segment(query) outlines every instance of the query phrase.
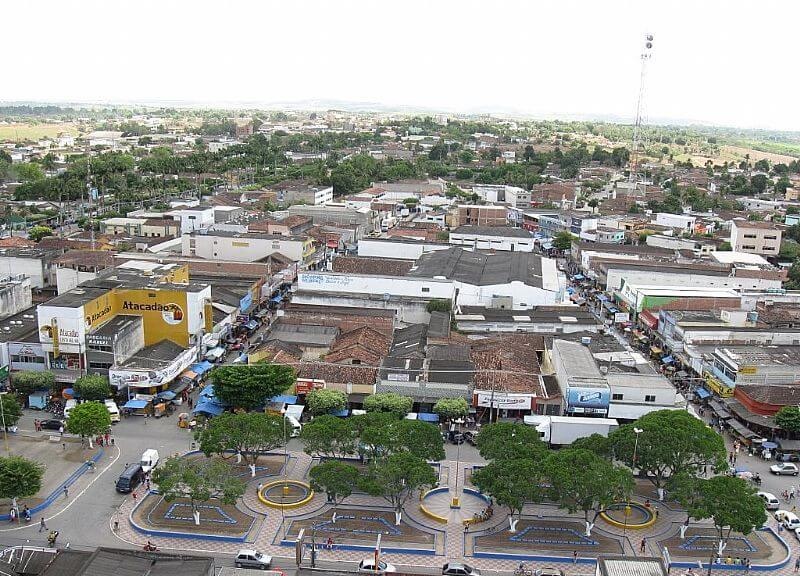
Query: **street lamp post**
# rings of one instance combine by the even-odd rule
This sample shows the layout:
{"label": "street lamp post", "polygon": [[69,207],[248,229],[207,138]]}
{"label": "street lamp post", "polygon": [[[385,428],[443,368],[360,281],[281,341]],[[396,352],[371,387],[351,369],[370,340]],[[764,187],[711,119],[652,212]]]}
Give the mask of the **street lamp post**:
{"label": "street lamp post", "polygon": [[[460,472],[460,447],[463,440],[462,436],[457,443],[457,458],[456,469],[455,488],[450,507],[454,509],[460,508],[459,480]],[[455,432],[461,435],[461,425],[464,421],[460,418],[453,421],[453,423],[457,425]]]}
{"label": "street lamp post", "polygon": [[[623,553],[624,551],[624,542],[627,537],[627,528],[628,518],[631,512],[630,499],[630,495],[629,495],[625,506],[623,510],[624,523],[623,530]],[[632,462],[632,472],[634,472],[634,487],[635,485],[635,470],[639,436],[643,431],[642,429],[634,427],[633,430],[636,436],[635,441]]]}
{"label": "street lamp post", "polygon": [[[283,420],[283,435],[284,459],[283,474],[282,499],[285,500],[288,493],[287,475],[288,463],[288,451],[286,433],[286,411],[285,407],[280,410]],[[284,502],[282,501],[281,504],[281,527],[282,539],[286,538],[285,517]]]}

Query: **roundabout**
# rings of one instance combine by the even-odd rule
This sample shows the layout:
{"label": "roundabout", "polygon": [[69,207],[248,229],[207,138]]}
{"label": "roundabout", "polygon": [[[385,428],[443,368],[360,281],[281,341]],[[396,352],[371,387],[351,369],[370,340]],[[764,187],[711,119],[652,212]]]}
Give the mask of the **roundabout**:
{"label": "roundabout", "polygon": [[288,479],[282,479],[265,484],[261,486],[258,491],[258,497],[260,502],[271,508],[284,509],[298,508],[308,503],[314,497],[314,492],[308,483],[296,480]]}
{"label": "roundabout", "polygon": [[600,517],[606,522],[614,527],[635,530],[648,528],[654,524],[656,520],[656,516],[650,507],[634,502],[620,502],[611,505],[600,513]]}

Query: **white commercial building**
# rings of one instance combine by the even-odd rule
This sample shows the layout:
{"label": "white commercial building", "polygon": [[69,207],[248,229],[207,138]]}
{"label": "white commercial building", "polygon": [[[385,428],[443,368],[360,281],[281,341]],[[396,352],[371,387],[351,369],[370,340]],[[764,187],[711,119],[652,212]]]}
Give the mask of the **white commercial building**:
{"label": "white commercial building", "polygon": [[461,246],[468,249],[481,250],[493,250],[519,252],[533,252],[534,240],[528,231],[519,228],[503,227],[489,227],[468,225],[459,227],[450,232],[449,239],[449,244]]}
{"label": "white commercial building", "polygon": [[181,255],[204,258],[210,260],[224,260],[236,262],[255,262],[276,253],[295,262],[303,261],[314,252],[313,240],[308,237],[289,237],[270,234],[229,232],[220,230],[203,231],[182,235]]}
{"label": "white commercial building", "polygon": [[686,232],[693,232],[694,230],[697,218],[695,216],[685,215],[680,215],[668,213],[657,213],[656,216],[655,224],[680,229]]}

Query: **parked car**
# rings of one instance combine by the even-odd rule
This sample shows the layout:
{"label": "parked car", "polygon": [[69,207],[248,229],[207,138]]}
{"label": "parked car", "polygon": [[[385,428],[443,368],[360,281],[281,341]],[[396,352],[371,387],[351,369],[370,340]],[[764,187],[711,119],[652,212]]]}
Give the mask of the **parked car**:
{"label": "parked car", "polygon": [[565,576],[565,572],[561,569],[553,567],[544,567],[535,571],[535,576]]}
{"label": "parked car", "polygon": [[800,454],[796,453],[777,453],[775,456],[775,460],[779,462],[800,462]]}
{"label": "parked car", "polygon": [[265,570],[270,568],[272,561],[272,557],[252,549],[240,549],[235,558],[235,566],[238,568],[255,568]]}
{"label": "parked car", "polygon": [[777,475],[790,475],[797,476],[800,471],[797,465],[787,462],[783,462],[771,466],[770,469],[771,473]]}
{"label": "parked car", "polygon": [[57,419],[48,419],[41,421],[41,428],[44,430],[53,430],[57,431],[65,426],[65,422],[61,420]]}
{"label": "parked car", "polygon": [[463,563],[453,562],[444,564],[442,571],[442,576],[481,576],[480,570]]}
{"label": "parked car", "polygon": [[376,568],[374,558],[370,557],[360,561],[358,567],[358,572],[363,573],[381,574],[392,573],[397,571],[396,567],[392,564],[382,561],[378,561],[377,571]]}
{"label": "parked car", "polygon": [[780,507],[780,502],[776,496],[768,492],[761,492],[761,491],[756,494],[764,500],[765,508],[768,510],[778,510]]}
{"label": "parked car", "polygon": [[466,442],[472,445],[476,445],[476,439],[478,434],[477,432],[472,430],[467,430],[469,431],[464,432],[464,438]]}
{"label": "parked car", "polygon": [[800,527],[800,518],[795,514],[790,511],[784,510],[779,510],[775,512],[775,519],[779,522],[786,528],[790,530],[795,530]]}
{"label": "parked car", "polygon": [[452,431],[448,433],[449,441],[456,445],[463,443],[465,439],[463,433],[456,431]]}

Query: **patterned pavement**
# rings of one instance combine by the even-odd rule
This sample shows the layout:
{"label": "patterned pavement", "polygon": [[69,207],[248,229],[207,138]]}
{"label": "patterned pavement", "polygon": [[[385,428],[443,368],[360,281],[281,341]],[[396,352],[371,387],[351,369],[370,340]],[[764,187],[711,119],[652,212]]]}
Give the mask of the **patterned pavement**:
{"label": "patterned pavement", "polygon": [[[324,495],[316,494],[311,502],[301,508],[287,511],[282,515],[280,511],[266,508],[256,497],[255,480],[239,503],[241,508],[258,517],[245,544],[190,538],[174,538],[150,536],[137,532],[128,521],[135,500],[128,498],[119,511],[119,525],[116,535],[126,542],[141,545],[149,540],[164,550],[174,549],[223,554],[235,554],[241,547],[252,547],[274,556],[285,566],[293,565],[293,548],[278,545],[292,519],[332,511]],[[513,571],[519,562],[511,560],[484,558],[471,558],[473,538],[485,532],[507,527],[506,513],[501,509],[497,509],[494,517],[485,523],[473,526],[466,534],[458,511],[451,511],[450,520],[446,525],[440,524],[422,514],[416,500],[412,498],[407,505],[403,515],[406,522],[438,533],[440,540],[435,557],[405,553],[384,553],[383,559],[399,566],[438,568],[449,559],[466,559],[472,564],[487,571]],[[604,535],[624,539],[625,554],[637,556],[642,538],[646,539],[644,556],[662,556],[655,541],[677,531],[685,518],[685,513],[660,506],[659,521],[651,527],[641,530],[626,530],[615,528],[598,519],[595,530]],[[305,478],[312,463],[311,457],[302,453],[293,453],[286,473],[288,478],[301,480]],[[551,505],[530,505],[525,508],[523,517],[533,518],[562,519],[569,514]],[[369,554],[362,551],[337,550],[335,546],[333,550],[320,550],[317,557],[321,560],[342,560],[357,561]],[[465,471],[471,464],[443,461],[441,478],[448,478],[451,487],[457,474],[464,478]],[[594,573],[594,565],[582,563],[576,565],[571,562],[571,553],[566,553],[565,560],[557,564],[570,575]],[[356,493],[345,502],[345,506],[369,506],[387,508],[386,501]],[[794,559],[798,557],[798,541],[791,535],[786,540],[792,549],[792,561],[782,568],[770,570],[773,574],[784,576],[794,572]],[[542,562],[526,562],[526,568],[532,569],[555,565],[555,561]],[[544,553],[531,548],[528,553],[533,555]],[[582,522],[582,515],[574,515],[573,519]],[[770,524],[776,529],[776,522],[770,518]],[[731,567],[726,567],[725,573],[731,573]],[[701,522],[692,525],[703,526]]]}

